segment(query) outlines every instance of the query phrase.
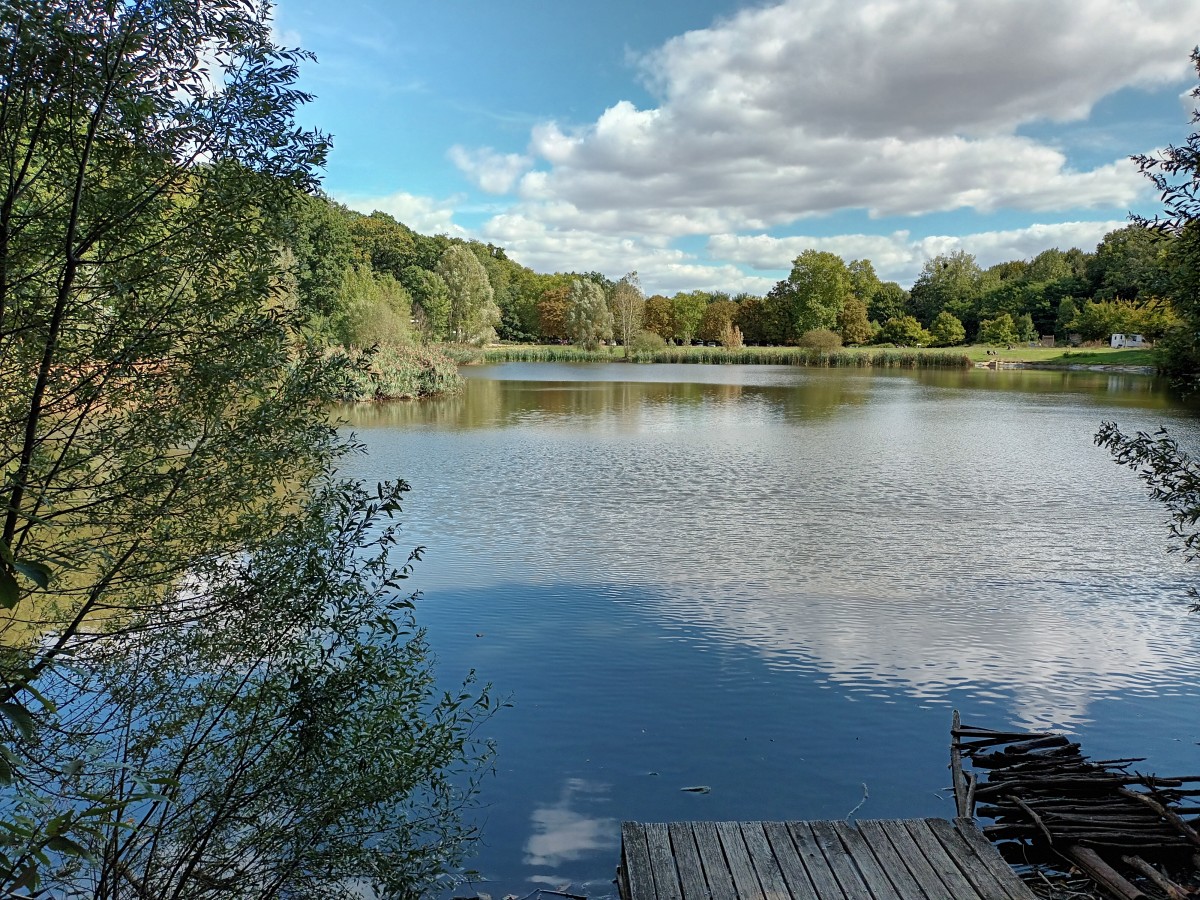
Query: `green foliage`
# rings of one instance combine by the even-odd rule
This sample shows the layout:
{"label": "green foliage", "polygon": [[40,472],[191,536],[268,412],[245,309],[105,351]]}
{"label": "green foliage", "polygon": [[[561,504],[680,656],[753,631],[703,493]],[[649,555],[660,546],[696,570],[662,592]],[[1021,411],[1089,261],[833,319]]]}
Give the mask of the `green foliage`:
{"label": "green foliage", "polygon": [[777,283],[766,298],[766,304],[782,324],[784,341],[795,342],[807,331],[820,328],[833,329],[837,327],[837,315],[851,295],[851,278],[841,258],[829,252],[806,250],[795,259],[788,278]]}
{"label": "green foliage", "polygon": [[657,333],[645,330],[641,330],[635,334],[628,346],[631,351],[640,354],[651,353],[666,348],[666,341]]}
{"label": "green foliage", "polygon": [[676,340],[685,346],[690,344],[700,327],[709,299],[709,295],[700,291],[676,293],[670,300],[672,335]]}
{"label": "green foliage", "polygon": [[1068,331],[1077,332],[1087,341],[1098,340],[1107,341],[1113,333],[1142,334],[1151,339],[1156,339],[1170,330],[1175,323],[1172,311],[1164,306],[1149,307],[1126,301],[1089,301],[1084,303],[1067,326]]}
{"label": "green foliage", "polygon": [[876,337],[877,341],[881,343],[886,342],[900,347],[913,346],[926,346],[932,343],[932,337],[913,316],[903,316],[898,318],[889,319],[884,325]]}
{"label": "green foliage", "polygon": [[444,340],[449,336],[450,320],[450,294],[448,286],[441,276],[435,272],[414,266],[404,269],[402,283],[406,285],[414,302],[417,304],[423,329],[429,338],[436,341]]}
{"label": "green foliage", "polygon": [[627,274],[613,286],[609,293],[609,304],[612,315],[614,332],[622,345],[628,349],[635,336],[641,330],[645,312],[645,302],[636,271]]}
{"label": "green foliage", "polygon": [[963,251],[956,251],[949,254],[936,256],[927,260],[910,293],[909,310],[922,325],[931,324],[939,311],[948,310],[965,323],[982,289],[982,273],[973,256]]}
{"label": "green foliage", "polygon": [[800,347],[808,349],[830,352],[841,348],[842,340],[839,334],[829,329],[822,328],[809,330],[802,335],[797,342]]}
{"label": "green foliage", "polygon": [[[6,647],[0,661],[0,888],[6,896],[197,897],[345,896],[374,886],[398,894],[425,888],[432,873],[452,864],[466,836],[454,820],[463,796],[444,791],[459,766],[470,761],[471,699],[438,701],[415,641],[405,609],[391,606],[395,577],[364,531],[397,506],[394,491],[324,490],[333,461],[348,449],[330,424],[329,409],[347,377],[347,359],[316,344],[314,314],[326,325],[342,315],[351,334],[382,325],[352,308],[399,310],[404,294],[364,255],[351,270],[336,209],[305,198],[327,147],[323,135],[297,127],[294,113],[308,97],[294,86],[304,53],[274,46],[267,5],[196,0],[55,3],[9,0],[0,14],[0,414],[8,426],[0,431],[0,599],[19,613],[2,620]],[[343,297],[347,276],[364,286]]]}
{"label": "green foliage", "polygon": [[[1171,538],[1176,542],[1169,549],[1183,553],[1184,560],[1193,561],[1200,557],[1200,492],[1200,465],[1161,429],[1152,435],[1140,431],[1131,437],[1122,433],[1114,422],[1104,422],[1094,439],[1096,444],[1109,450],[1117,463],[1133,469],[1148,486],[1151,498],[1163,504],[1169,513]],[[1193,612],[1200,612],[1200,593],[1193,587],[1189,592],[1193,602]]]}
{"label": "green foliage", "polygon": [[606,301],[604,288],[592,279],[576,279],[571,285],[566,308],[566,329],[573,343],[593,351],[604,341],[611,339],[613,331],[613,317]]}
{"label": "green foliage", "polygon": [[495,339],[495,326],[500,322],[500,314],[493,298],[493,290],[483,265],[471,250],[458,243],[448,248],[438,261],[435,272],[446,284],[449,296],[448,333],[456,343],[485,344]]}
{"label": "green foliage", "polygon": [[874,336],[874,331],[868,318],[867,304],[856,296],[848,299],[838,315],[838,329],[842,341],[846,344],[861,344],[869,342]]}
{"label": "green foliage", "polygon": [[943,310],[935,317],[929,330],[933,346],[952,346],[964,343],[966,336],[966,332],[961,322],[948,311]]}
{"label": "green foliage", "polygon": [[980,323],[978,338],[979,342],[994,345],[1006,345],[1018,342],[1019,338],[1016,326],[1012,318],[1007,312],[993,319],[985,320]]}
{"label": "green foliage", "polygon": [[[24,781],[4,798],[8,817],[67,817],[99,795],[120,797],[120,813],[138,826],[74,830],[75,846],[45,841],[44,887],[57,896],[80,895],[96,884],[137,885],[137,896],[260,898],[276,896],[355,897],[363,883],[382,896],[419,896],[459,862],[472,833],[459,818],[492,751],[474,733],[493,705],[488,692],[468,683],[445,695],[436,688],[424,636],[413,619],[413,597],[401,591],[416,555],[391,560],[399,534],[389,518],[399,512],[404,485],[381,485],[373,491],[347,484],[322,487],[271,536],[243,555],[194,561],[193,579],[134,616],[126,633],[108,638],[103,652],[83,652],[69,677],[43,679],[43,691],[56,710],[42,715],[46,729],[64,737],[45,740],[41,762],[61,774],[47,793]],[[79,690],[106,703],[80,703]]]}
{"label": "green foliage", "polygon": [[331,355],[345,363],[346,383],[341,394],[341,399],[357,401],[416,399],[444,394],[456,393],[462,389],[463,381],[455,361],[446,353],[433,347],[409,345],[384,345],[364,351],[355,349],[331,351]]}
{"label": "green foliage", "polygon": [[330,323],[330,331],[339,343],[350,348],[365,349],[375,345],[397,346],[411,341],[411,303],[409,295],[402,285],[389,275],[375,273],[367,267],[354,266],[346,271],[339,293],[335,314]]}
{"label": "green foliage", "polygon": [[885,322],[893,318],[899,318],[907,314],[909,295],[897,282],[885,282],[878,287],[868,305],[868,315],[871,321]]}
{"label": "green foliage", "polygon": [[298,297],[302,308],[312,314],[328,317],[334,314],[347,272],[351,269],[355,254],[355,249],[346,212],[323,196],[301,196],[297,200],[289,225],[288,245],[295,259],[294,273]]}
{"label": "green foliage", "polygon": [[1164,263],[1172,238],[1171,234],[1161,234],[1136,224],[1109,233],[1102,239],[1088,265],[1088,275],[1093,285],[1095,299],[1102,301],[1112,300],[1130,302],[1163,296],[1166,290],[1169,276]]}
{"label": "green foliage", "polygon": [[1035,327],[1031,314],[1026,312],[1016,320],[1015,325],[1019,340],[1025,342],[1038,340],[1038,333]]}

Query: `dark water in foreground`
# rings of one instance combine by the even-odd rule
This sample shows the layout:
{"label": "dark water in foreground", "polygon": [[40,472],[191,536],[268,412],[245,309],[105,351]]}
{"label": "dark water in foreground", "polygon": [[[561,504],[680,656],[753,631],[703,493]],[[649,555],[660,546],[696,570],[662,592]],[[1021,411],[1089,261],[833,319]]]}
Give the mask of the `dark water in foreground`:
{"label": "dark water in foreground", "polygon": [[863,817],[951,815],[946,764],[950,710],[979,725],[1066,728],[1096,757],[1147,755],[1146,769],[1183,775],[1200,768],[1200,616],[1188,616],[1185,591],[1200,569],[1166,553],[1165,517],[1133,475],[1091,444],[1101,420],[1114,419],[1127,429],[1167,427],[1187,444],[1200,447],[1200,418],[1143,377],[1051,372],[871,372],[755,367],[511,364],[471,370],[466,395],[446,401],[356,408],[346,413],[369,452],[347,468],[366,479],[404,477],[413,487],[406,510],[408,540],[430,548],[413,582],[426,594],[418,609],[448,680],[473,667],[515,704],[488,723],[501,752],[480,813],[486,839],[474,864],[489,881],[475,886],[497,898],[542,886],[610,896],[621,820],[841,818],[864,799]]}

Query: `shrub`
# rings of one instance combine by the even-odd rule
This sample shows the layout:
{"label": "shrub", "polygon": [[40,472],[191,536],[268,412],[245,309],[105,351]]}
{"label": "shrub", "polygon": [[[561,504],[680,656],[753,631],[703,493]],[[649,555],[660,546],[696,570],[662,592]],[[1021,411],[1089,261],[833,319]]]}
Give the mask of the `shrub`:
{"label": "shrub", "polygon": [[834,351],[841,348],[842,342],[840,335],[830,329],[820,328],[804,332],[799,341],[799,346],[810,349],[826,352]]}
{"label": "shrub", "polygon": [[347,363],[347,384],[343,399],[358,401],[401,399],[412,399],[460,391],[463,382],[454,360],[441,351],[428,347],[406,345],[397,347],[380,347],[370,351],[334,350],[332,356],[343,355]]}
{"label": "shrub", "polygon": [[652,331],[642,330],[633,336],[629,349],[633,352],[653,352],[664,349],[668,344],[663,337]]}

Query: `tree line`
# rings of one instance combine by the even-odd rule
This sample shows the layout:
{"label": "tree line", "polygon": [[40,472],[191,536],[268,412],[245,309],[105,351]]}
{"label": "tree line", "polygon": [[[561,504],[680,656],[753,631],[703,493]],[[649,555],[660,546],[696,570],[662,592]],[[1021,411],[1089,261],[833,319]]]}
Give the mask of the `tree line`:
{"label": "tree line", "polygon": [[878,277],[871,259],[845,260],[835,254],[811,249],[797,255],[788,274],[765,295],[698,290],[645,296],[635,271],[614,280],[599,271],[538,273],[510,259],[502,246],[440,235],[422,235],[383,212],[362,215],[320,196],[306,197],[295,221],[292,248],[298,294],[326,339],[351,348],[417,342],[482,344],[495,340],[534,343],[575,343],[592,348],[606,342],[651,349],[658,344],[847,345],[952,346],[967,343],[1014,344],[1053,335],[1057,340],[1101,341],[1116,332],[1139,333],[1156,341],[1181,325],[1171,286],[1180,266],[1174,236],[1134,224],[1107,234],[1093,251],[1050,248],[1029,259],[1008,260],[983,269],[969,252],[957,251],[928,258],[910,291]]}

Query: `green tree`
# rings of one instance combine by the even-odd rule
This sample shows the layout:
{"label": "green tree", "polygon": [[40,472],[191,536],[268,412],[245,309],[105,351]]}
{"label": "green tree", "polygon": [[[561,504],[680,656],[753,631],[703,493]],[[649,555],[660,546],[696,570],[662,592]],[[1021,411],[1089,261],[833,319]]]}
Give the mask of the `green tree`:
{"label": "green tree", "polygon": [[[1137,224],[1173,238],[1166,254],[1166,269],[1171,274],[1163,292],[1171,301],[1182,322],[1180,327],[1174,328],[1160,346],[1165,352],[1160,369],[1188,388],[1193,387],[1200,371],[1200,130],[1192,132],[1181,145],[1171,145],[1157,155],[1134,157],[1140,171],[1152,180],[1164,204],[1164,215],[1153,222],[1136,220]],[[1200,76],[1200,47],[1192,52],[1191,58]],[[1190,117],[1193,124],[1200,123],[1200,103]],[[1200,100],[1200,85],[1191,91],[1191,97]]]}
{"label": "green tree", "polygon": [[899,318],[889,319],[876,336],[876,340],[881,343],[892,343],[898,346],[926,346],[932,342],[932,337],[913,316],[904,316]]}
{"label": "green tree", "polygon": [[345,347],[365,349],[378,345],[395,346],[410,343],[412,339],[410,323],[412,308],[410,296],[403,286],[389,274],[377,274],[367,267],[351,266],[344,275],[330,329],[334,338]]}
{"label": "green tree", "polygon": [[679,343],[685,346],[690,345],[699,328],[709,301],[709,295],[701,290],[692,292],[679,292],[670,299],[670,305],[673,336]]}
{"label": "green tree", "polygon": [[296,199],[295,212],[290,218],[288,245],[295,257],[294,273],[298,298],[304,309],[318,315],[329,316],[333,314],[346,274],[354,260],[355,250],[346,212],[325,197],[300,195]]}
{"label": "green tree", "polygon": [[[305,341],[311,331],[296,286],[306,278],[327,287],[319,268],[283,270],[303,212],[297,191],[312,190],[327,145],[323,135],[299,128],[295,110],[308,98],[296,89],[297,65],[306,55],[272,45],[268,9],[214,0],[10,1],[0,6],[0,604],[17,612],[4,619],[5,653],[0,657],[0,887],[7,896],[343,896],[366,883],[405,893],[428,888],[430,873],[454,864],[462,836],[455,766],[469,759],[470,717],[439,705],[425,669],[387,669],[368,642],[406,627],[402,612],[379,604],[394,593],[390,569],[357,526],[375,502],[353,487],[329,487],[334,459],[346,447],[330,427],[327,410],[345,382],[344,373]],[[441,740],[443,764],[382,740],[373,718],[381,699],[394,702],[388,739],[417,726],[415,739]],[[362,702],[319,702],[308,706],[300,694],[306,672],[320,697],[348,697],[341,673],[380,680],[353,686],[365,692]],[[415,764],[370,804],[383,765]],[[396,509],[393,493],[381,488],[377,514]],[[258,775],[242,781],[235,766],[252,763]]]}
{"label": "green tree", "polygon": [[567,301],[565,323],[568,334],[573,342],[588,349],[596,349],[601,342],[611,339],[613,332],[613,317],[606,301],[604,288],[594,280],[586,279],[577,279],[572,282]]}
{"label": "green tree", "polygon": [[632,339],[641,330],[645,312],[645,302],[636,271],[626,275],[615,284],[610,293],[610,304],[615,332],[624,349],[624,355],[628,359]]}
{"label": "green tree", "polygon": [[1169,233],[1160,233],[1136,224],[1105,234],[1090,262],[1088,273],[1092,282],[1094,297],[1099,300],[1114,300],[1130,302],[1161,296],[1166,292],[1169,278],[1165,260],[1174,236]]}
{"label": "green tree", "polygon": [[749,296],[740,301],[735,323],[742,333],[745,341],[753,345],[766,345],[783,343],[778,327],[764,298]]}
{"label": "green tree", "polygon": [[929,325],[940,311],[948,310],[966,324],[977,320],[974,308],[978,300],[981,288],[982,273],[973,256],[963,251],[956,251],[949,254],[936,256],[926,261],[910,293],[909,310],[923,325]]}
{"label": "green tree", "polygon": [[1016,320],[1015,325],[1019,340],[1026,342],[1031,341],[1036,341],[1038,338],[1038,333],[1034,324],[1033,319],[1030,313],[1026,312]]}
{"label": "green tree", "polygon": [[894,318],[899,318],[905,315],[908,307],[909,294],[897,282],[885,282],[877,289],[868,305],[868,316],[873,321],[882,323]]}
{"label": "green tree", "polygon": [[449,287],[438,273],[415,266],[405,268],[401,282],[406,286],[418,308],[421,325],[431,340],[438,341],[446,340],[449,334],[450,320],[450,296]]}
{"label": "green tree", "polygon": [[846,344],[863,344],[871,340],[874,334],[867,313],[867,304],[856,296],[848,299],[838,315],[838,329],[842,341]]}
{"label": "green tree", "polygon": [[931,341],[934,346],[952,346],[964,343],[966,336],[966,332],[961,322],[948,311],[943,310],[934,319],[930,329]]}
{"label": "green tree", "polygon": [[980,323],[978,339],[981,343],[996,345],[1006,345],[1014,343],[1019,340],[1018,330],[1010,314],[1004,313],[994,319],[985,320]]}
{"label": "green tree", "polygon": [[483,344],[495,339],[495,326],[499,324],[500,316],[493,299],[493,291],[485,269],[473,252],[461,243],[448,248],[439,260],[435,272],[445,282],[449,296],[448,332],[452,340],[458,343]]}
{"label": "green tree", "polygon": [[1055,333],[1058,338],[1065,340],[1071,331],[1071,325],[1078,314],[1079,310],[1074,298],[1068,295],[1062,299],[1058,307],[1055,325]]}
{"label": "green tree", "polygon": [[872,263],[869,259],[858,259],[850,261],[846,266],[853,295],[869,308],[883,285],[877,276]]}
{"label": "green tree", "polygon": [[835,254],[810,249],[802,252],[794,261],[788,278],[777,283],[767,296],[766,303],[784,324],[784,339],[793,343],[806,331],[819,328],[835,329],[837,322],[837,315],[851,295],[851,280],[844,262]]}

